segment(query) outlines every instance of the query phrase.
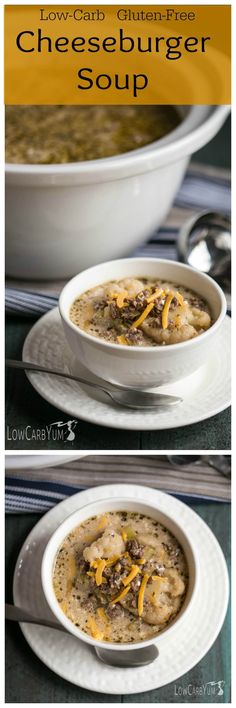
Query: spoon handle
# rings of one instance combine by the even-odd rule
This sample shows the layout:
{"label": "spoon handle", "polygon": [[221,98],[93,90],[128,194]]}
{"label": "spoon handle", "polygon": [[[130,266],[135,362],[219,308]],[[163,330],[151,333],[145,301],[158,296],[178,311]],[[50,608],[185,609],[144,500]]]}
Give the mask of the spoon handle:
{"label": "spoon handle", "polygon": [[[109,665],[126,668],[142,666],[146,665],[153,661],[158,655],[158,649],[153,645],[140,650],[141,649],[122,652],[117,650],[111,651],[102,648],[94,647],[95,652],[99,659]],[[6,620],[11,621],[40,625],[59,630],[64,632],[70,636],[70,633],[59,623],[35,617],[26,610],[10,604],[5,604],[5,616]]]}
{"label": "spoon handle", "polygon": [[63,626],[58,623],[49,620],[45,620],[42,618],[37,618],[32,615],[26,610],[10,604],[5,604],[5,616],[6,620],[14,621],[19,622],[25,622],[45,626],[50,628],[57,629],[62,631],[66,631]]}
{"label": "spoon handle", "polygon": [[[178,397],[160,393],[153,394],[148,392],[128,388],[123,386],[119,386],[105,382],[105,386],[71,374],[57,369],[51,369],[47,367],[29,362],[11,359],[6,359],[5,364],[7,368],[12,368],[16,369],[27,370],[44,373],[70,379],[95,389],[102,391],[115,403],[123,407],[134,409],[143,409],[152,408],[157,406],[177,404],[183,400]],[[122,398],[122,394],[128,393],[133,399],[127,401]],[[133,398],[139,396],[138,401]]]}
{"label": "spoon handle", "polygon": [[53,370],[47,367],[29,362],[22,361],[11,359],[6,359],[5,364],[7,368],[10,368],[28,370],[38,372],[47,373],[51,375],[54,375],[70,379],[81,383],[90,387],[99,389],[106,393],[110,392],[104,388],[99,384],[88,380],[57,369]]}

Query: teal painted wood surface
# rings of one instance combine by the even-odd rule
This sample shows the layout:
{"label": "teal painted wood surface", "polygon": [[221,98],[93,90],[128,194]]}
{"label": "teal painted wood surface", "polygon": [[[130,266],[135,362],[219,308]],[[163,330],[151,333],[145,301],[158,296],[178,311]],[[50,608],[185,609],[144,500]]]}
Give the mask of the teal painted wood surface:
{"label": "teal painted wood surface", "polygon": [[[33,653],[27,644],[18,626],[6,622],[6,703],[13,703],[157,703],[173,702],[180,703],[230,703],[230,609],[228,611],[223,627],[217,639],[211,649],[201,661],[189,672],[175,682],[160,689],[130,696],[114,696],[87,691],[72,685],[60,678],[46,667]],[[39,516],[35,514],[7,516],[6,520],[6,597],[8,602],[12,602],[12,580],[14,568],[18,553],[22,544],[32,527],[37,523]],[[215,534],[220,544],[226,559],[230,572],[230,506],[226,504],[199,502],[190,505],[206,522]],[[201,691],[206,684],[212,681],[224,681],[224,692],[222,696],[210,694],[189,696],[188,692]]]}

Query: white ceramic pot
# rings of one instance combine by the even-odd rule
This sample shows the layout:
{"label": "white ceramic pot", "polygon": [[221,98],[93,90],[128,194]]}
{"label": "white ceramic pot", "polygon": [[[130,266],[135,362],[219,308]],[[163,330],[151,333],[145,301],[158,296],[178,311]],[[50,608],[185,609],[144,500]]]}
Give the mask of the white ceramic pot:
{"label": "white ceramic pot", "polygon": [[[180,263],[162,259],[140,258],[116,260],[96,266],[81,273],[68,282],[61,294],[59,302],[59,307],[67,341],[76,358],[80,360],[93,373],[106,380],[117,384],[139,388],[156,386],[183,378],[199,368],[210,356],[214,356],[214,350],[217,346],[219,331],[226,313],[226,300],[223,292],[214,280],[202,273]],[[191,289],[204,298],[208,303],[213,317],[214,323],[207,331],[195,338],[182,343],[166,346],[151,346],[143,347],[114,344],[92,336],[79,328],[71,322],[69,315],[71,305],[77,297],[87,290],[110,280],[122,279],[126,277],[147,277],[168,280]]]}
{"label": "white ceramic pot", "polygon": [[[185,617],[192,604],[194,596],[197,591],[198,579],[198,569],[197,552],[190,539],[186,536],[184,528],[179,525],[172,516],[164,513],[153,505],[145,504],[122,496],[114,500],[108,499],[88,504],[68,517],[57,529],[53,534],[46,547],[42,561],[41,576],[44,593],[49,606],[56,618],[67,630],[78,638],[93,646],[103,646],[109,649],[127,650],[131,648],[135,649],[150,645],[155,641],[160,645],[163,637],[169,635],[177,624]],[[117,511],[119,510],[128,511],[140,513],[150,517],[163,524],[177,539],[181,545],[185,554],[189,571],[189,582],[186,596],[180,612],[165,630],[156,637],[141,642],[118,644],[98,641],[75,626],[66,616],[58,603],[54,592],[52,580],[56,554],[65,538],[75,527],[91,517],[110,511]]]}
{"label": "white ceramic pot", "polygon": [[181,182],[191,155],[213,138],[224,122],[229,111],[229,106],[181,106],[180,110],[182,118],[180,125],[166,137],[143,148],[113,157],[85,162],[56,165],[40,165],[6,164],[6,272],[8,276],[35,279],[51,279],[68,277],[98,262],[126,255],[146,239],[165,219]]}

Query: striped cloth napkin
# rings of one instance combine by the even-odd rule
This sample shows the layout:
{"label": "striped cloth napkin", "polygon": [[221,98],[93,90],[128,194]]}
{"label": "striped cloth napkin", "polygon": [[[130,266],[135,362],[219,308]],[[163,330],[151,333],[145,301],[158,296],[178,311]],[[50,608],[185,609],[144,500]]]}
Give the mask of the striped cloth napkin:
{"label": "striped cloth napkin", "polygon": [[86,488],[106,484],[119,483],[140,484],[167,492],[187,501],[193,499],[230,502],[231,494],[231,488],[230,479],[225,477],[218,471],[207,464],[206,457],[202,456],[201,462],[196,464],[191,463],[183,468],[171,464],[166,456],[121,455],[117,456],[105,455],[98,455],[85,457],[54,468],[46,468],[8,473],[6,477],[6,512],[10,513],[29,512],[45,512],[64,499]]}
{"label": "striped cloth napkin", "polygon": [[[222,212],[230,215],[231,200],[230,185],[230,174],[229,170],[191,163],[190,167],[180,188],[173,207],[164,225],[157,231],[153,233],[149,240],[130,254],[130,256],[167,258],[173,260],[178,260],[177,246],[178,232],[183,223],[193,215],[199,213],[205,209]],[[11,314],[22,314],[35,317],[43,314],[57,305],[59,294],[65,281],[53,282],[20,281],[7,279],[6,286],[6,313]]]}

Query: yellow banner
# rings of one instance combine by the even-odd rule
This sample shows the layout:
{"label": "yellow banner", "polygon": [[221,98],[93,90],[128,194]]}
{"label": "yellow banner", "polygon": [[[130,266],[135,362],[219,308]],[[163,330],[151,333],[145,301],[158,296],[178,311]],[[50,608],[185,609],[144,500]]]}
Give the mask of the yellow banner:
{"label": "yellow banner", "polygon": [[222,104],[231,102],[230,85],[230,51],[231,5],[149,5],[74,6],[75,5],[5,5],[5,103],[10,104]]}

